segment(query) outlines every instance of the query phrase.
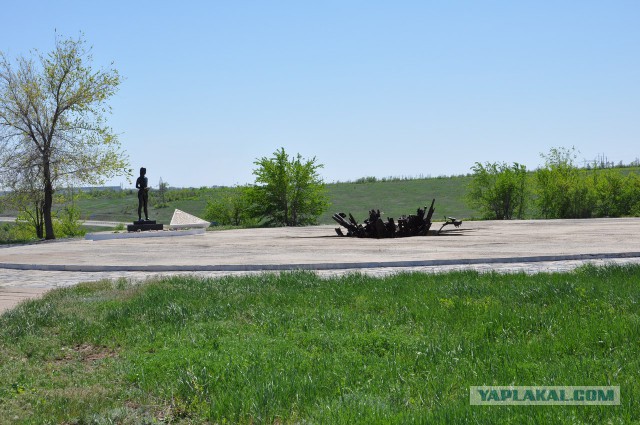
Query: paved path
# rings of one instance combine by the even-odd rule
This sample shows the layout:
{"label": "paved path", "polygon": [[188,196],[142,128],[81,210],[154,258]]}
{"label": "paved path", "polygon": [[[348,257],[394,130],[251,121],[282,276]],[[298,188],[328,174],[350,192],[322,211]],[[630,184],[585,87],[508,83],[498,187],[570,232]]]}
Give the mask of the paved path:
{"label": "paved path", "polygon": [[30,298],[54,288],[72,285],[85,281],[120,278],[140,280],[159,275],[190,274],[213,277],[231,274],[259,273],[266,270],[282,270],[301,269],[316,270],[321,276],[332,276],[356,271],[378,276],[405,271],[437,272],[462,269],[486,271],[535,273],[545,271],[566,271],[588,262],[597,264],[616,263],[640,263],[640,218],[619,219],[508,221],[464,222],[462,229],[445,231],[439,236],[379,240],[336,237],[333,226],[319,226],[299,228],[251,229],[209,232],[204,235],[164,238],[108,240],[104,241],[70,240],[0,247],[0,313],[22,300]]}

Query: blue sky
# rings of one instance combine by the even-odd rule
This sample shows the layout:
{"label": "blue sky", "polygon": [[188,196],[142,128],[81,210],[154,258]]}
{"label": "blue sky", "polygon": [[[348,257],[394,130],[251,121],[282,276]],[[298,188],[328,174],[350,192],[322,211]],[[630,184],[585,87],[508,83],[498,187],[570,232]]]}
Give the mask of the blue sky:
{"label": "blue sky", "polygon": [[[324,166],[321,174],[326,182],[352,180],[365,176],[431,176],[467,173],[475,161],[520,162],[533,169],[542,163],[539,154],[557,146],[577,147],[581,159],[591,160],[604,153],[610,160],[629,162],[640,156],[640,1],[322,1],[267,1],[99,2],[58,0],[44,1],[3,2],[0,49],[11,57],[29,54],[29,49],[52,50],[56,33],[75,38],[81,31],[93,49],[95,68],[112,62],[126,80],[110,103],[114,111],[108,120],[119,136],[134,169],[145,166],[152,185],[160,178],[175,186],[233,185],[253,182],[253,162],[283,146],[288,153],[317,158]],[[131,186],[123,177],[109,183]]]}

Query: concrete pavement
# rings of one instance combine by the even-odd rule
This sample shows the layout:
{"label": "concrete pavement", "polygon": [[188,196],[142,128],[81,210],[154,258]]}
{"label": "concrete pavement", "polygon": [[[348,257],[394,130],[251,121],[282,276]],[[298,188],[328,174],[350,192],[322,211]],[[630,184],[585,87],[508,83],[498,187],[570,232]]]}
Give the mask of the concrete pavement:
{"label": "concrete pavement", "polygon": [[0,247],[0,311],[15,305],[16,301],[34,296],[51,288],[104,278],[118,278],[142,279],[157,274],[197,274],[203,276],[219,276],[227,274],[257,273],[267,270],[285,270],[300,269],[315,270],[324,275],[334,275],[356,270],[378,275],[410,270],[434,272],[465,268],[483,270],[538,272],[568,270],[586,262],[640,263],[640,218],[615,219],[496,221],[465,222],[460,229],[445,230],[440,236],[415,237],[398,239],[358,239],[335,236],[334,226],[318,226],[298,228],[249,229],[208,232],[204,235],[167,238],[129,239],[97,241],[75,240],[44,242],[28,245]]}

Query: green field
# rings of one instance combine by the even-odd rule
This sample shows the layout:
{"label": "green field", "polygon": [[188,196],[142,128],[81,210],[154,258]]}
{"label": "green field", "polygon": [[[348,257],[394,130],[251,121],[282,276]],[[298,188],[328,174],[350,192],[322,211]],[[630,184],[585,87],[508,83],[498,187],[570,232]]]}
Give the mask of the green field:
{"label": "green field", "polygon": [[331,206],[327,212],[320,217],[320,224],[335,224],[331,217],[336,212],[352,213],[359,222],[368,217],[368,211],[372,209],[379,209],[384,213],[384,217],[391,217],[395,219],[402,215],[415,214],[418,207],[429,207],[432,199],[436,198],[434,219],[443,219],[445,215],[468,219],[479,214],[465,204],[464,198],[468,184],[471,178],[464,176],[417,179],[408,180],[382,181],[367,183],[336,183],[327,185]]}
{"label": "green field", "polygon": [[[319,219],[319,224],[335,224],[331,217],[336,212],[352,213],[357,220],[361,221],[367,218],[369,209],[380,209],[386,217],[398,218],[402,215],[415,214],[418,207],[429,206],[432,199],[436,198],[434,219],[439,220],[445,215],[469,219],[478,213],[467,206],[463,200],[470,177],[452,177],[371,182],[365,183],[332,183],[326,185],[331,206]],[[93,220],[130,222],[137,218],[137,208],[138,202],[135,190],[130,190],[108,197],[81,197],[73,202],[79,208],[82,219]],[[207,201],[216,194],[217,188],[191,190],[194,194],[183,199],[169,201],[164,208],[153,208],[158,199],[152,197],[149,208],[151,218],[165,223],[169,222],[173,213],[176,208],[200,217],[204,216]],[[3,211],[2,215],[16,215],[17,211]],[[186,191],[189,189],[178,189],[174,192]],[[58,210],[63,205],[57,205]],[[158,193],[151,193],[156,197]]]}
{"label": "green field", "polygon": [[[384,218],[389,217],[396,219],[402,215],[415,214],[417,208],[429,206],[432,199],[436,198],[434,220],[442,220],[445,215],[467,220],[480,218],[480,213],[467,204],[465,197],[472,176],[454,176],[448,177],[405,179],[392,179],[360,182],[330,183],[326,185],[330,206],[328,210],[319,217],[319,224],[335,224],[331,217],[336,212],[352,213],[359,222],[367,218],[369,209],[380,209]],[[126,190],[108,197],[100,196],[89,197],[85,195],[74,201],[81,213],[83,219],[95,220],[129,222],[137,219],[137,196],[135,190]],[[216,188],[202,188],[198,189],[175,189],[169,191],[170,199],[162,209],[153,206],[159,204],[158,192],[152,190],[149,209],[151,218],[168,224],[173,213],[176,208],[200,217],[204,216],[207,202],[224,189]],[[640,172],[638,167],[616,168],[622,175]],[[524,217],[536,218],[534,207],[531,203]],[[0,213],[8,216],[17,215],[16,211],[5,210]],[[64,206],[58,204],[55,208],[59,209]]]}
{"label": "green field", "polygon": [[[464,204],[464,195],[470,177],[454,177],[374,182],[370,183],[331,183],[326,186],[331,205],[319,219],[319,224],[335,224],[331,217],[336,212],[350,212],[360,221],[366,218],[370,209],[380,209],[388,217],[396,218],[402,215],[414,214],[419,207],[429,206],[432,199],[436,199],[434,219],[439,219],[445,215],[468,218],[478,214]],[[119,221],[130,221],[137,217],[137,199],[135,191],[125,197],[79,199],[75,204],[80,208],[82,216],[92,220]],[[215,194],[215,189],[210,189],[197,196],[186,199],[168,202],[169,206],[158,209],[150,206],[150,214],[153,218],[167,223],[176,208],[200,217],[204,215],[207,199]]]}
{"label": "green field", "polygon": [[[138,200],[135,190],[133,193],[125,197],[103,198],[88,198],[76,200],[76,204],[81,212],[81,217],[90,220],[130,222],[137,219],[137,212]],[[149,210],[150,218],[163,223],[169,223],[175,209],[179,209],[200,217],[204,215],[207,202],[206,196],[201,198],[180,200],[168,203],[168,207],[156,208],[149,204]]]}
{"label": "green field", "polygon": [[[215,279],[167,278],[136,285],[125,281],[84,284],[48,293],[43,299],[28,302],[0,317],[0,422],[25,424],[190,423],[234,423],[257,424],[320,423],[343,424],[432,423],[439,424],[530,423],[621,424],[640,423],[640,314],[640,266],[596,268],[588,266],[571,273],[534,275],[463,272],[444,274],[403,274],[381,279],[356,275],[324,280],[311,273],[265,274],[251,277]],[[621,388],[621,406],[469,406],[469,387],[479,385],[615,385]]]}
{"label": "green field", "polygon": [[[429,206],[432,199],[436,198],[434,220],[442,220],[445,215],[465,219],[478,219],[481,215],[478,211],[470,207],[464,199],[472,176],[453,176],[447,177],[379,180],[374,182],[350,183],[330,183],[326,185],[330,204],[329,209],[319,217],[319,224],[335,224],[331,217],[336,212],[352,213],[359,222],[367,218],[369,209],[380,209],[384,216],[396,219],[402,215],[414,214],[419,207]],[[137,198],[134,190],[128,197],[116,199],[84,199],[77,201],[84,217],[98,220],[119,221],[129,221],[137,215]],[[168,206],[160,209],[150,208],[151,215],[161,221],[168,222],[175,208],[180,209],[200,217],[204,215],[207,201],[217,189],[194,190],[192,195],[186,199],[168,202]],[[636,167],[615,168],[624,176],[630,173],[640,173],[640,168]],[[535,217],[534,205],[530,204],[525,217]]]}

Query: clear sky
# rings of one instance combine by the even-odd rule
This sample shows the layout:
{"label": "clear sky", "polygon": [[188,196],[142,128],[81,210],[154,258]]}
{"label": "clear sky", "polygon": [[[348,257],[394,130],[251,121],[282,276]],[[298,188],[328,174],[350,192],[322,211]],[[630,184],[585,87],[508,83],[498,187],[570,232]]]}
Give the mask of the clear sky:
{"label": "clear sky", "polygon": [[[131,161],[132,168],[147,167],[152,185],[160,178],[174,186],[234,185],[253,182],[253,162],[283,146],[288,153],[317,158],[324,166],[321,173],[326,182],[352,180],[365,176],[431,176],[467,173],[475,161],[520,162],[534,169],[543,162],[539,154],[557,146],[577,147],[581,159],[591,160],[604,153],[610,160],[629,162],[640,156],[640,1],[545,1],[371,1],[114,1],[1,1],[0,49],[12,57],[29,54],[29,49],[52,50],[56,33],[75,38],[81,31],[93,49],[95,68],[113,62],[125,79],[117,95],[110,102],[114,112],[109,119]],[[123,177],[109,183],[131,186]]]}

